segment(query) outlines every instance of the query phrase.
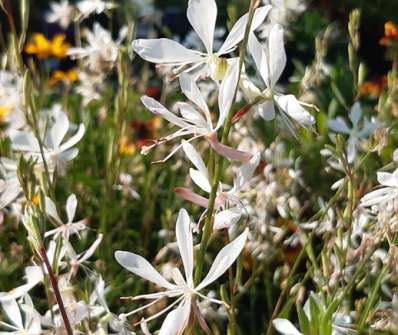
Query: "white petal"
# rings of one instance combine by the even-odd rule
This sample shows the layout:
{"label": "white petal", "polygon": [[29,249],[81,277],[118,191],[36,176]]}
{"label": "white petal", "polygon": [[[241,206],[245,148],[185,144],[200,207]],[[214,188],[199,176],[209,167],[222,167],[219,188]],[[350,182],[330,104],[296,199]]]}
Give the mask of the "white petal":
{"label": "white petal", "polygon": [[[236,45],[243,40],[248,18],[248,14],[245,14],[235,23],[227,37],[221,48],[219,49],[218,54],[222,55],[223,54],[231,52]],[[251,31],[256,30],[259,26],[265,19],[268,13],[272,7],[268,5],[267,6],[263,6],[257,9],[254,14],[252,23],[251,27]]]}
{"label": "white petal", "polygon": [[74,217],[76,212],[77,203],[77,199],[75,195],[76,194],[71,194],[68,198],[66,204],[66,210],[68,221],[69,223],[73,222]]}
{"label": "white petal", "polygon": [[187,121],[188,121],[197,127],[207,129],[208,127],[206,120],[204,118],[200,112],[196,110],[193,106],[187,103],[182,102],[178,102],[177,101],[176,106],[179,110],[182,117]]}
{"label": "white petal", "polygon": [[163,277],[159,273],[145,258],[136,254],[124,251],[115,251],[115,257],[118,263],[125,268],[131,272],[141,277],[162,287],[169,289],[176,289],[175,285],[170,283]]}
{"label": "white petal", "polygon": [[196,185],[206,192],[209,193],[211,192],[211,188],[207,175],[204,175],[202,172],[191,168],[189,171],[190,175],[190,176]]}
{"label": "white petal", "polygon": [[216,257],[208,273],[196,289],[200,290],[207,286],[219,278],[232,264],[237,258],[240,254],[245,244],[248,234],[248,229],[246,228],[244,232],[230,243],[223,247]]}
{"label": "white petal", "polygon": [[190,100],[196,104],[205,114],[208,121],[211,121],[210,113],[207,105],[201,92],[194,79],[191,75],[184,73],[180,76],[179,80],[182,91],[187,97]]}
{"label": "white petal", "polygon": [[238,222],[242,215],[242,210],[237,207],[232,208],[227,210],[224,210],[216,214],[214,220],[214,224],[213,228],[214,230],[218,230],[231,227],[232,226]]}
{"label": "white petal", "polygon": [[188,127],[190,125],[189,124],[168,110],[156,100],[147,96],[140,97],[142,102],[145,106],[148,109],[154,114],[160,116],[170,122],[182,128]]}
{"label": "white petal", "polygon": [[285,67],[286,63],[286,54],[284,46],[283,34],[284,34],[282,26],[276,23],[272,28],[268,40],[268,49],[269,71],[270,83],[271,87],[274,87],[281,75]]}
{"label": "white petal", "polygon": [[4,301],[2,302],[2,306],[7,317],[11,320],[13,324],[19,328],[20,330],[24,329],[20,310],[18,304],[15,299],[9,299],[11,300]]}
{"label": "white petal", "polygon": [[328,122],[328,128],[336,132],[347,134],[349,134],[351,131],[348,126],[344,119],[340,117],[336,117],[338,118],[330,120]]}
{"label": "white petal", "polygon": [[268,87],[271,86],[269,78],[270,77],[269,70],[269,64],[268,66],[269,61],[267,56],[267,52],[261,44],[253,33],[250,33],[248,41],[248,49],[254,60],[256,67],[265,83]]}
{"label": "white petal", "polygon": [[359,102],[356,102],[352,107],[350,111],[349,116],[350,119],[353,124],[353,125],[357,125],[360,119],[362,114],[361,107],[361,106]]}
{"label": "white petal", "polygon": [[234,101],[233,100],[236,88],[238,84],[239,74],[239,63],[237,59],[233,59],[229,64],[228,70],[226,75],[222,82],[220,87],[218,100],[219,108],[219,113],[220,113],[216,128],[216,129],[220,128],[223,124],[229,112]]}
{"label": "white petal", "polygon": [[398,179],[396,174],[395,173],[391,173],[380,171],[378,172],[377,173],[377,179],[380,184],[386,186],[394,187],[398,187]]}
{"label": "white petal", "polygon": [[176,234],[177,242],[181,257],[183,262],[185,273],[186,278],[186,282],[190,285],[192,285],[193,259],[193,246],[192,233],[190,227],[191,222],[188,214],[185,209],[180,209],[177,220],[176,225]]}
{"label": "white petal", "polygon": [[12,148],[15,150],[22,151],[35,152],[39,152],[40,150],[39,144],[37,140],[34,136],[33,134],[11,129],[9,132],[9,136],[11,140]]}
{"label": "white petal", "polygon": [[281,333],[283,335],[302,335],[302,333],[298,331],[294,325],[288,320],[286,319],[278,318],[274,320],[273,319],[273,324],[277,331]]}
{"label": "white petal", "polygon": [[81,140],[85,133],[85,126],[82,124],[80,124],[78,129],[76,133],[72,136],[64,143],[59,147],[60,152],[61,151],[65,151],[70,148],[71,148]]}
{"label": "white petal", "polygon": [[203,57],[197,52],[186,48],[180,44],[174,41],[169,39],[162,38],[160,39],[138,39],[133,42],[133,47],[134,51],[144,59],[150,62],[165,64],[169,63],[170,64],[186,64],[203,61]]}
{"label": "white petal", "polygon": [[237,170],[236,175],[234,182],[234,191],[237,192],[241,190],[244,186],[252,177],[260,161],[260,154],[258,153],[251,158],[250,161],[244,164]]}
{"label": "white petal", "polygon": [[256,106],[256,108],[259,114],[264,120],[269,121],[273,120],[275,117],[275,112],[274,101],[272,100],[268,101],[267,101]]}
{"label": "white petal", "polygon": [[217,6],[214,0],[189,0],[188,5],[187,12],[187,16],[190,23],[204,44],[208,54],[213,54],[213,45],[214,33],[217,15]]}
{"label": "white petal", "polygon": [[54,219],[60,224],[62,224],[62,221],[59,216],[57,211],[55,203],[48,197],[45,197],[45,209],[46,213]]}
{"label": "white petal", "polygon": [[190,303],[191,305],[190,298],[184,301],[182,306],[175,309],[168,314],[163,323],[159,332],[159,335],[178,335],[182,333],[187,324],[191,308]]}
{"label": "white petal", "polygon": [[182,141],[183,149],[186,156],[192,163],[196,168],[198,170],[205,176],[207,177],[208,175],[208,171],[204,162],[200,155],[194,147],[190,143],[186,141]]}
{"label": "white petal", "polygon": [[69,128],[69,123],[68,119],[66,115],[62,110],[58,109],[56,109],[53,114],[55,120],[53,125],[49,131],[49,132],[46,138],[46,145],[50,147],[55,149],[59,147]]}
{"label": "white petal", "polygon": [[283,95],[275,98],[278,104],[284,112],[299,123],[303,125],[311,125],[315,123],[314,117],[301,106],[296,98],[292,95]]}

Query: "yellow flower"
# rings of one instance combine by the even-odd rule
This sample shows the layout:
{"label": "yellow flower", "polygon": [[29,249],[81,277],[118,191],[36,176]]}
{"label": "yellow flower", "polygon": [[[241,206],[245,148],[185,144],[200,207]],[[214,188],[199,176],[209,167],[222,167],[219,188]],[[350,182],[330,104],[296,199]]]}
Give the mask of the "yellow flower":
{"label": "yellow flower", "polygon": [[70,47],[69,43],[65,42],[65,35],[61,34],[56,34],[52,40],[47,39],[43,34],[39,33],[35,33],[25,47],[25,52],[29,54],[36,55],[38,58],[43,59],[51,57],[62,58],[66,58],[67,51]]}
{"label": "yellow flower", "polygon": [[37,206],[41,205],[40,204],[40,197],[39,193],[36,193],[32,198],[32,203],[36,205]]}
{"label": "yellow flower", "polygon": [[136,146],[130,142],[126,136],[125,136],[123,137],[122,137],[119,143],[119,154],[122,156],[130,156],[134,154],[136,150]]}
{"label": "yellow flower", "polygon": [[0,120],[3,120],[10,112],[10,108],[7,106],[0,106]]}
{"label": "yellow flower", "polygon": [[66,71],[57,70],[53,72],[50,79],[49,80],[49,86],[53,86],[59,82],[62,82],[67,85],[72,83],[78,81],[78,74],[76,70],[75,69],[71,69]]}

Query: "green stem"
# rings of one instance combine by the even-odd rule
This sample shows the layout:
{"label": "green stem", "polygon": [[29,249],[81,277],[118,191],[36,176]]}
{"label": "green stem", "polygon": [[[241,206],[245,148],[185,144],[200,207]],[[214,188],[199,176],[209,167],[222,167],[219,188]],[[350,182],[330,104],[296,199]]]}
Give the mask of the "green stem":
{"label": "green stem", "polygon": [[[203,265],[206,251],[210,236],[213,229],[213,217],[215,206],[215,202],[220,181],[223,163],[223,159],[218,154],[215,158],[215,168],[213,182],[208,206],[207,215],[205,222],[201,239],[199,252],[197,260],[197,265],[194,278],[195,285],[198,285],[201,279],[203,269]],[[239,81],[241,76],[250,30],[257,2],[256,0],[251,0],[250,5],[247,24],[243,41],[240,49],[239,58],[239,69],[238,80],[233,97],[233,101],[235,101],[239,86]],[[226,119],[223,130],[221,144],[227,144],[229,134],[232,124],[233,110],[231,107]]]}

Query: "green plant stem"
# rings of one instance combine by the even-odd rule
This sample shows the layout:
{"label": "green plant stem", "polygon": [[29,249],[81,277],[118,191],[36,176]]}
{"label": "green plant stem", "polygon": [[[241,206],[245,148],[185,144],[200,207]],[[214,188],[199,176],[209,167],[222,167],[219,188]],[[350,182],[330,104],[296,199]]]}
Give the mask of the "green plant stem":
{"label": "green plant stem", "polygon": [[[216,155],[213,182],[209,199],[207,214],[201,239],[199,253],[197,259],[197,264],[194,279],[195,285],[199,284],[202,275],[205,255],[208,243],[213,227],[213,217],[215,206],[215,202],[220,181],[223,164],[222,156]],[[240,48],[239,59],[239,69],[238,80],[233,97],[233,101],[235,101],[239,86],[239,81],[241,76],[248,40],[250,30],[257,2],[256,0],[251,0],[250,5],[247,24],[243,41]],[[227,143],[230,130],[232,125],[233,109],[231,108],[228,114],[224,125],[221,142],[223,144]]]}

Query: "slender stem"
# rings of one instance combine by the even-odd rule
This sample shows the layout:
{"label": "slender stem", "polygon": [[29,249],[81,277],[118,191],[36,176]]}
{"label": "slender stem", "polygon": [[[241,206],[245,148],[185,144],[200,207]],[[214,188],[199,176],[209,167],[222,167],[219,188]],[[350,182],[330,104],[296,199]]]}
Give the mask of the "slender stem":
{"label": "slender stem", "polygon": [[73,335],[73,333],[63,302],[59,289],[57,280],[55,276],[48,258],[47,255],[44,245],[42,245],[39,251],[40,251],[40,256],[47,270],[49,277],[59,309],[68,335]]}
{"label": "slender stem", "polygon": [[[220,181],[223,164],[223,158],[216,154],[215,161],[215,168],[213,182],[209,199],[208,212],[205,222],[200,244],[199,254],[197,260],[197,266],[195,272],[194,281],[196,285],[199,284],[202,274],[205,254],[210,236],[213,229],[213,217],[215,206],[215,202]],[[247,24],[243,41],[240,48],[239,59],[239,68],[238,81],[234,92],[233,101],[235,101],[239,86],[239,81],[241,76],[250,30],[254,14],[258,1],[256,0],[251,0],[250,5]],[[228,140],[228,136],[232,125],[233,110],[231,107],[226,119],[223,130],[221,143],[226,144]]]}

